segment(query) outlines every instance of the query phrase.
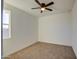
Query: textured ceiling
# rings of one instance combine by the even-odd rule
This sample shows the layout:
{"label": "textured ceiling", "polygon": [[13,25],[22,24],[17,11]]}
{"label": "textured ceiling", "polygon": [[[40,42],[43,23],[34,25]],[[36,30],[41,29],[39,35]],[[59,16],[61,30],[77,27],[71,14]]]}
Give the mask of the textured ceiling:
{"label": "textured ceiling", "polygon": [[71,10],[73,6],[75,0],[40,0],[38,1],[43,2],[47,4],[48,3],[52,1],[54,1],[55,4],[48,7],[54,10],[52,12],[48,11],[45,10],[42,14],[41,14],[39,9],[33,10],[31,8],[40,6],[33,0],[4,0],[4,2],[5,2],[16,7],[21,9],[29,13],[38,17],[40,17],[53,14],[58,13],[66,12]]}

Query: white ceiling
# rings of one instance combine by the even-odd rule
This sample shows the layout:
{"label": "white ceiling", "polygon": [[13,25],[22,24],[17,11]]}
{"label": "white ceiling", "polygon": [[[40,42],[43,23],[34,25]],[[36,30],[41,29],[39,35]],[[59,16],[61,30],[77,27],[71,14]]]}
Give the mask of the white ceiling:
{"label": "white ceiling", "polygon": [[46,11],[41,14],[39,9],[32,10],[31,8],[40,6],[33,0],[4,0],[4,2],[5,2],[16,7],[21,9],[29,13],[38,17],[49,15],[53,14],[58,13],[66,12],[72,9],[73,5],[75,0],[38,0],[41,2],[45,2],[46,4],[52,1],[54,1],[55,4],[48,7],[50,8],[54,10],[55,11],[49,12],[51,11]]}

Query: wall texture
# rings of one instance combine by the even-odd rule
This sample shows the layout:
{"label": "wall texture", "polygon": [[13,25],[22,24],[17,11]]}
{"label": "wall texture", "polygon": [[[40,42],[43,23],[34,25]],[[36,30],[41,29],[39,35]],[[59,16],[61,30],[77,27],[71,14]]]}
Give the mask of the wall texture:
{"label": "wall texture", "polygon": [[3,52],[4,56],[6,56],[12,53],[24,48],[36,42],[37,42],[38,36],[37,34],[39,33],[37,31],[38,29],[37,25],[38,27],[37,23],[38,21],[36,20],[38,19],[33,16],[29,14],[28,14],[25,12],[21,10],[7,4],[5,4],[4,7],[4,9],[7,9],[11,11],[11,39],[4,39],[3,42]]}
{"label": "wall texture", "polygon": [[77,51],[76,48],[77,50],[76,39],[77,39],[76,36],[76,27],[77,29],[76,24],[76,5],[74,5],[72,12],[73,13],[69,12],[58,14],[54,14],[50,16],[47,16],[39,18],[39,19],[34,16],[31,15],[19,9],[14,7],[7,4],[3,6],[6,8],[4,9],[8,9],[11,10],[11,39],[7,39],[3,40],[3,48],[4,56],[6,56],[17,51],[26,47],[38,41],[46,42],[51,43],[63,45],[72,46],[75,52],[75,55]]}
{"label": "wall texture", "polygon": [[65,13],[57,14],[54,14],[50,16],[43,17],[39,19],[39,41],[41,41],[51,43],[63,45],[71,46],[72,36],[72,26],[71,13],[69,12]]}
{"label": "wall texture", "polygon": [[73,31],[72,40],[72,46],[74,51],[77,57],[77,3],[76,0],[72,10],[72,27]]}

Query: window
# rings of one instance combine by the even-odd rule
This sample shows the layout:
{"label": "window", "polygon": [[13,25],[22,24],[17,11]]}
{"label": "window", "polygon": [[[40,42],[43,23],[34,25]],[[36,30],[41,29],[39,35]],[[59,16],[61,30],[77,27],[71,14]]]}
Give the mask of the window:
{"label": "window", "polygon": [[11,35],[10,32],[11,34],[10,27],[10,11],[8,10],[3,10],[3,39],[7,39],[11,37]]}

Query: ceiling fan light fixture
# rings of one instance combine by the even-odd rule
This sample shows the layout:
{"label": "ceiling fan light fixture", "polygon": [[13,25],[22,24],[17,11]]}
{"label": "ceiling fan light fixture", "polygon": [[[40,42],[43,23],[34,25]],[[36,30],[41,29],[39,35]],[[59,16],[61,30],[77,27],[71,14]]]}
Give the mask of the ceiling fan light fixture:
{"label": "ceiling fan light fixture", "polygon": [[46,8],[41,8],[42,11],[46,10],[44,9]]}

